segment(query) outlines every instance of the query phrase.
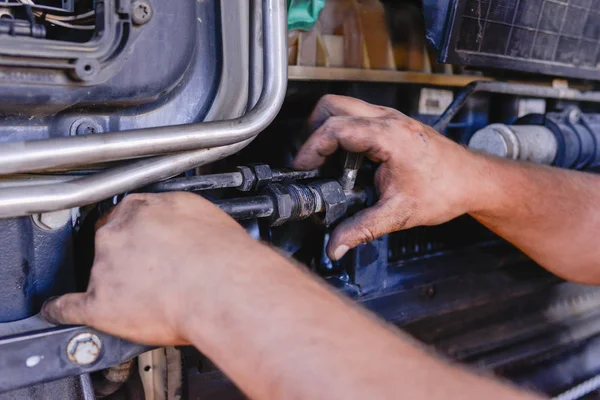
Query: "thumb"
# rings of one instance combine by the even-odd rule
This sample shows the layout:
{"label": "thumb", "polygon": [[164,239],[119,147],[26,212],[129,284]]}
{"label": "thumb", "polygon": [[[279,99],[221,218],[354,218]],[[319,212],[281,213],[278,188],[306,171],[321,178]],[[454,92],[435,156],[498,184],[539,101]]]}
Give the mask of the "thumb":
{"label": "thumb", "polygon": [[381,200],[373,206],[362,211],[347,219],[338,225],[332,234],[327,247],[327,253],[330,258],[334,260],[338,260],[345,255],[347,251],[355,247],[360,244],[364,244],[388,233],[402,229],[406,224],[410,215],[410,211],[406,209],[403,213],[401,208],[393,207],[390,201],[381,201]]}
{"label": "thumb", "polygon": [[71,293],[46,301],[44,304],[41,311],[43,318],[52,323],[57,324],[80,325],[87,325],[88,317],[88,309],[87,311],[88,298],[86,293]]}

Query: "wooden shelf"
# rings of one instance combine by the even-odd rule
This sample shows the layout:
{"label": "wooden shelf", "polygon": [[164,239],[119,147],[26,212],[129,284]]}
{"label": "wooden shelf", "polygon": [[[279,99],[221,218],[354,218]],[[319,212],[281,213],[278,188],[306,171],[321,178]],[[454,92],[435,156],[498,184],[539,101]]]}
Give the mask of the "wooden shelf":
{"label": "wooden shelf", "polygon": [[311,67],[301,66],[288,66],[288,73],[289,80],[298,81],[344,81],[367,82],[396,83],[408,83],[425,85],[440,86],[462,87],[474,81],[483,80],[492,80],[491,78],[478,76],[440,74],[404,71],[376,70],[345,68]]}

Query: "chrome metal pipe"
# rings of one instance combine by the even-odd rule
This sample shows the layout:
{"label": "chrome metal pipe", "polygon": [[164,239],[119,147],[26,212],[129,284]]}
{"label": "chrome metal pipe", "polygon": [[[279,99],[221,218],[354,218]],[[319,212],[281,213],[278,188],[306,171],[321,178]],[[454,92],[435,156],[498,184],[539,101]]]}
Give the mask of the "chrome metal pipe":
{"label": "chrome metal pipe", "polygon": [[47,185],[61,183],[83,177],[76,175],[56,175],[28,174],[26,175],[14,175],[0,179],[0,191],[9,188],[27,186]]}
{"label": "chrome metal pipe", "polygon": [[263,40],[262,36],[263,32],[263,14],[261,0],[250,0],[250,17],[252,21],[261,21],[250,27],[249,53],[250,57],[249,61],[250,67],[253,72],[250,76],[248,90],[249,95],[248,97],[247,112],[255,107],[260,97],[263,86],[263,79],[264,63],[262,55],[263,51]]}
{"label": "chrome metal pipe", "polygon": [[238,118],[226,121],[206,122],[185,125],[158,127],[80,136],[56,138],[34,141],[4,143],[0,147],[0,174],[24,173],[47,169],[82,165],[184,151],[223,146],[240,142],[253,137],[270,123],[278,113],[284,97],[287,83],[287,52],[286,9],[284,0],[263,0],[264,85],[261,96],[256,105],[250,112]]}
{"label": "chrome metal pipe", "polygon": [[226,157],[239,151],[252,141],[256,135],[274,119],[283,103],[287,82],[287,21],[284,0],[263,0],[263,29],[264,84],[261,96],[256,106],[246,116],[227,122],[245,126],[239,130],[247,131],[249,126],[255,129],[248,139],[230,145],[173,155],[157,157],[138,161],[90,176],[56,184],[45,184],[30,186],[5,188],[0,191],[0,218],[14,217],[75,207],[100,201],[151,183],[177,175],[185,171]]}
{"label": "chrome metal pipe", "polygon": [[0,190],[0,218],[14,217],[71,208],[100,201],[161,179],[165,179],[200,165],[216,161],[226,157],[246,146],[251,139],[236,144],[184,153],[173,156],[163,156],[137,161],[130,164],[86,177],[56,184],[7,188]]}

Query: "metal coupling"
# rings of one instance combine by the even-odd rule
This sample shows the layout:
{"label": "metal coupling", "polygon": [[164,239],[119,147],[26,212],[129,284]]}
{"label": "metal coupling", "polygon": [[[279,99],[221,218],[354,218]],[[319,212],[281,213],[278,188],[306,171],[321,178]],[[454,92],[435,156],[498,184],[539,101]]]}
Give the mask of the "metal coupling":
{"label": "metal coupling", "polygon": [[368,199],[367,193],[363,190],[344,191],[340,183],[335,180],[324,180],[306,184],[287,184],[271,183],[264,189],[260,195],[229,199],[217,200],[213,203],[237,220],[245,220],[257,218],[270,218],[270,226],[278,226],[289,221],[297,221],[305,219],[311,216],[318,216],[318,220],[324,225],[329,226],[344,216],[349,206],[366,203]]}
{"label": "metal coupling", "polygon": [[273,175],[272,170],[270,166],[266,164],[251,164],[250,167],[254,173],[255,179],[255,189],[261,189],[265,187],[270,183],[271,183],[273,179]]}
{"label": "metal coupling", "polygon": [[332,180],[327,180],[311,183],[309,186],[321,205],[321,211],[324,211],[322,222],[325,226],[329,226],[336,222],[344,216],[348,208],[348,201],[343,187],[338,181]]}
{"label": "metal coupling", "polygon": [[252,170],[248,167],[244,166],[238,166],[237,171],[241,174],[242,178],[242,184],[236,188],[241,191],[248,191],[252,190],[255,186],[256,179],[254,174]]}
{"label": "metal coupling", "polygon": [[259,190],[265,188],[271,183],[292,180],[296,180],[311,179],[316,177],[320,174],[318,170],[305,171],[293,171],[274,169],[266,164],[252,164],[248,166],[238,166],[237,170],[242,176],[242,184],[238,186],[238,190],[245,191]]}
{"label": "metal coupling", "polygon": [[273,199],[274,207],[271,217],[271,226],[279,226],[286,222],[302,220],[322,210],[322,203],[318,197],[318,193],[308,186],[304,185],[285,185],[274,183],[266,186],[265,193]]}
{"label": "metal coupling", "polygon": [[327,227],[341,218],[347,212],[347,201],[344,192],[340,183],[334,180],[324,180],[305,185],[292,184],[288,185],[276,184],[272,184],[268,185],[265,191],[267,195],[272,196],[274,203],[274,210],[271,216],[271,226],[277,226],[289,221],[296,221],[305,219],[312,215],[325,212],[321,220]]}

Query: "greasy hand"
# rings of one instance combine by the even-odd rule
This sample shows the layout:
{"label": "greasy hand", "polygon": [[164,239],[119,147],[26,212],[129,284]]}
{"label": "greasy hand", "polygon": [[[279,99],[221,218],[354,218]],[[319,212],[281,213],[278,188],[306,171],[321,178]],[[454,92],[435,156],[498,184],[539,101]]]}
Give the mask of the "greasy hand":
{"label": "greasy hand", "polygon": [[431,128],[408,117],[394,109],[373,105],[348,97],[329,95],[321,99],[309,119],[309,125],[314,132],[300,150],[293,163],[296,169],[313,169],[322,165],[326,157],[332,154],[340,147],[348,151],[365,153],[368,158],[380,164],[375,177],[375,182],[380,199],[376,204],[341,223],[332,234],[328,247],[328,255],[335,260],[341,258],[349,249],[390,232],[421,225],[434,225],[442,223],[469,211],[470,181],[467,176],[478,169],[471,165],[477,161],[477,157],[459,145],[444,137]]}
{"label": "greasy hand", "polygon": [[[68,294],[46,303],[42,311],[43,316],[54,323],[89,325],[108,333],[142,343],[161,345],[187,344],[188,339],[185,333],[187,320],[197,311],[194,300],[198,294],[216,290],[223,291],[223,287],[230,279],[224,271],[238,263],[264,258],[264,252],[273,252],[251,238],[240,225],[211,203],[197,195],[182,193],[163,194],[137,194],[127,196],[114,210],[96,233],[94,264],[87,292]],[[218,294],[208,298],[220,298]],[[235,252],[230,251],[235,243]]]}

